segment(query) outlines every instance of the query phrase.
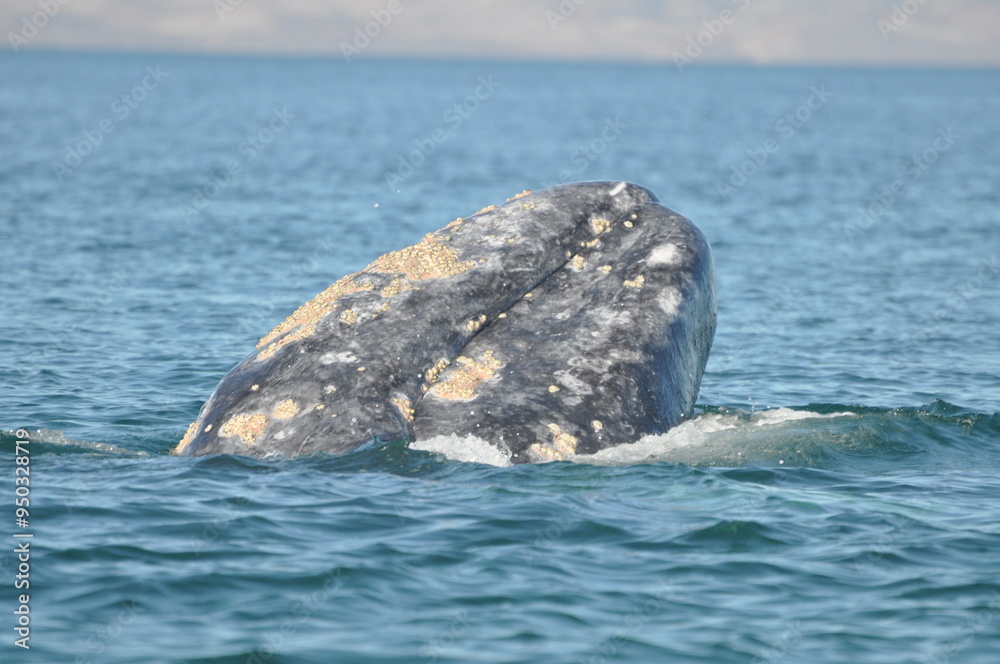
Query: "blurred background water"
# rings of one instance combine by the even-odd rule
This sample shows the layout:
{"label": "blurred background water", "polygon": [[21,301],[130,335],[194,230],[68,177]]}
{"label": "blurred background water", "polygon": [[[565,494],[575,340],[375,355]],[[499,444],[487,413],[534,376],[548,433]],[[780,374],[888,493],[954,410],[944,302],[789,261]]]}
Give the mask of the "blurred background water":
{"label": "blurred background water", "polygon": [[[4,643],[4,662],[992,662],[1000,650],[1000,344],[1000,193],[1000,73],[992,70],[674,66],[252,57],[25,53],[0,57],[0,237],[3,241],[0,428],[32,430],[32,654]],[[695,418],[674,431],[587,463],[501,468],[480,464],[455,440],[429,451],[389,446],[342,457],[266,462],[234,458],[175,458],[166,456],[220,378],[292,310],[340,277],[454,219],[527,189],[592,178],[640,182],[700,226],[713,246],[718,276],[719,327]],[[13,496],[14,436],[2,434],[3,495]],[[9,552],[0,563],[9,621],[16,561]]]}

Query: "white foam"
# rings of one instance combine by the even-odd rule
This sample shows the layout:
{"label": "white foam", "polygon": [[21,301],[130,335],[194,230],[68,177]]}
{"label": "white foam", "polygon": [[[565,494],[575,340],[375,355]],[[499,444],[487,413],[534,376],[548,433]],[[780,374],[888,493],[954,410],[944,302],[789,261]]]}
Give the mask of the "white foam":
{"label": "white foam", "polygon": [[603,465],[625,465],[655,461],[668,461],[690,463],[710,463],[716,459],[730,459],[743,456],[744,450],[760,453],[757,435],[761,428],[771,428],[776,437],[763,443],[768,448],[779,448],[783,442],[778,437],[782,425],[792,422],[813,419],[826,419],[856,415],[849,412],[825,414],[782,407],[749,413],[706,413],[682,423],[665,434],[653,434],[644,436],[635,443],[621,445],[603,450],[593,455],[573,457],[573,461]]}
{"label": "white foam", "polygon": [[811,419],[825,419],[849,416],[856,416],[856,414],[851,412],[843,412],[827,414],[822,414],[809,411],[798,411],[783,407],[774,409],[758,411],[751,414],[751,421],[758,426],[764,426],[783,423],[793,421]]}
{"label": "white foam", "polygon": [[452,434],[444,436],[437,436],[426,440],[414,442],[409,445],[409,448],[441,454],[453,461],[473,462],[501,467],[511,466],[510,457],[484,440],[475,436],[460,436],[456,434]]}
{"label": "white foam", "polygon": [[[570,457],[570,461],[599,465],[627,465],[661,461],[689,463],[738,462],[741,457],[769,458],[775,454],[779,455],[786,443],[794,446],[801,435],[782,430],[783,425],[806,420],[857,416],[850,412],[823,414],[810,411],[800,411],[782,407],[754,412],[704,413],[675,427],[665,434],[646,435],[635,442],[606,449],[592,455],[581,455]],[[502,467],[511,466],[510,458],[481,438],[451,434],[409,444],[411,448],[441,454],[451,460],[481,463]],[[762,431],[768,435],[762,440],[759,435]]]}

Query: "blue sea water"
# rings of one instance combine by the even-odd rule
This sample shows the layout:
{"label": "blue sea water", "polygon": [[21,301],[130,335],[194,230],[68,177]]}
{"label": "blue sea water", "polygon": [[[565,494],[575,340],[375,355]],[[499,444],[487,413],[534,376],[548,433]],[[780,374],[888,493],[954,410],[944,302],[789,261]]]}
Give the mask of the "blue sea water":
{"label": "blue sea water", "polygon": [[[0,237],[3,241],[0,430],[30,430],[30,527],[15,526],[15,434],[0,434],[0,532],[7,541],[0,562],[2,662],[351,662],[668,662],[991,663],[1000,661],[1000,93],[998,71],[715,67],[518,63],[24,53],[0,55]],[[700,226],[713,246],[718,277],[719,327],[695,418],[678,428],[583,462],[499,468],[482,451],[445,438],[412,449],[396,443],[343,456],[264,461],[233,457],[179,458],[167,455],[221,377],[288,313],[338,278],[454,219],[527,189],[590,178],[638,181]],[[15,534],[31,532],[30,590],[16,590]],[[17,594],[30,591],[30,652],[14,646]]]}

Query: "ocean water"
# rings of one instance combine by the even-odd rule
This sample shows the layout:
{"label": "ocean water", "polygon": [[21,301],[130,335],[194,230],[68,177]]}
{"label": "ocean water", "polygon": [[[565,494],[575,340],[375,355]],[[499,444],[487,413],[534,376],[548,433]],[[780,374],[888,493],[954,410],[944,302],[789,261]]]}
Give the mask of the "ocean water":
{"label": "ocean water", "polygon": [[[398,662],[865,662],[992,663],[1000,660],[1000,158],[1000,71],[658,66],[82,54],[0,54],[0,233],[4,254],[0,372],[0,520],[8,530],[0,561],[0,661],[13,662],[393,663]],[[341,276],[460,217],[526,189],[590,178],[637,181],[700,226],[713,246],[718,279],[719,327],[695,416],[671,432],[576,461],[507,468],[488,450],[453,437],[367,449],[347,456],[265,461],[231,457],[181,458],[167,456],[220,378],[288,313]],[[30,432],[30,525],[15,525],[17,428]],[[30,588],[17,590],[16,534],[31,534]],[[30,651],[15,646],[18,594],[30,592]]]}

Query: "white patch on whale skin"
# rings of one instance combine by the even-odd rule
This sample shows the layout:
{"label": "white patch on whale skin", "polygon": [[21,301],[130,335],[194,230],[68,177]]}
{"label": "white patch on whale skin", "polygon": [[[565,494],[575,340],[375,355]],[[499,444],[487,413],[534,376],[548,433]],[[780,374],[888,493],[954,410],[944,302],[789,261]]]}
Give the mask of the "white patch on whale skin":
{"label": "white patch on whale skin", "polygon": [[657,296],[657,302],[665,313],[670,314],[676,314],[679,309],[682,299],[680,294],[675,288],[665,288]]}
{"label": "white patch on whale skin", "polygon": [[623,363],[637,363],[643,360],[640,351],[620,347],[615,349],[606,356],[597,356],[585,357],[579,356],[571,358],[567,363],[571,367],[601,373],[606,373],[615,369],[618,364]]}
{"label": "white patch on whale skin", "polygon": [[622,192],[626,188],[627,184],[626,182],[622,181],[615,186],[609,193],[610,196],[615,196]]}
{"label": "white patch on whale skin", "polygon": [[648,258],[646,260],[646,264],[650,266],[657,266],[662,265],[667,266],[675,264],[680,261],[680,253],[675,245],[669,244],[665,244],[656,247],[650,251]]}
{"label": "white patch on whale skin", "polygon": [[424,440],[410,443],[409,448],[445,455],[450,460],[485,464],[502,467],[512,466],[509,455],[484,440],[473,435],[461,436],[454,434],[437,436]]}
{"label": "white patch on whale skin", "polygon": [[319,359],[320,364],[327,365],[337,363],[353,363],[358,361],[354,354],[346,351],[336,352],[330,352],[323,354]]}
{"label": "white patch on whale skin", "polygon": [[593,389],[589,384],[573,375],[574,374],[569,370],[564,369],[554,372],[554,376],[557,382],[565,387],[575,394],[588,395],[593,393]]}
{"label": "white patch on whale skin", "polygon": [[606,307],[596,311],[592,314],[592,318],[600,322],[600,327],[592,331],[592,336],[597,337],[607,336],[608,329],[624,329],[629,330],[635,327],[635,316],[633,311]]}

